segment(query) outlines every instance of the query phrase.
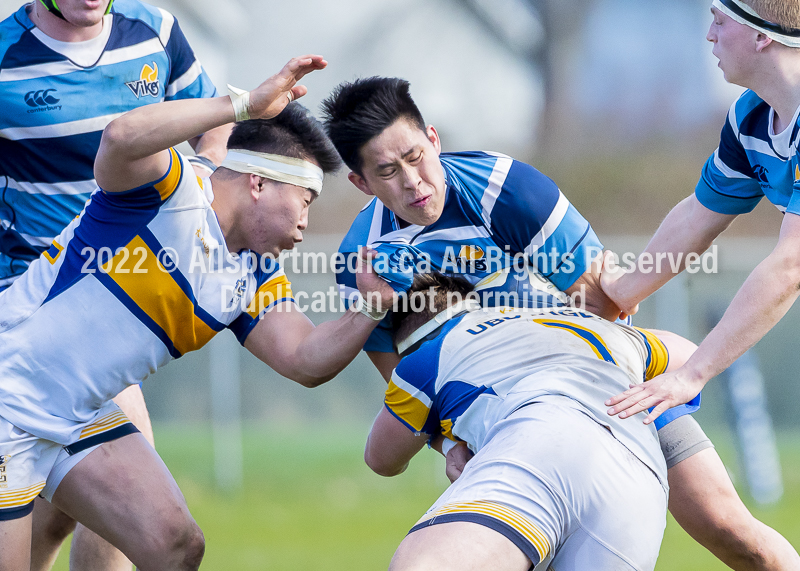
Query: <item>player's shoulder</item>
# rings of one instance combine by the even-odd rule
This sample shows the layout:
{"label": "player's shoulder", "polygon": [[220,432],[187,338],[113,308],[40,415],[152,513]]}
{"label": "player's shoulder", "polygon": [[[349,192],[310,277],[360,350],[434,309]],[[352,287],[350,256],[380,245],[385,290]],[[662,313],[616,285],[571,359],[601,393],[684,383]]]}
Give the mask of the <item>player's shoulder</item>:
{"label": "player's shoulder", "polygon": [[728,115],[728,119],[733,127],[738,130],[742,127],[743,123],[754,115],[758,115],[769,112],[769,105],[752,90],[745,90],[733,103],[730,108]]}
{"label": "player's shoulder", "polygon": [[6,58],[9,48],[17,44],[22,39],[26,32],[34,27],[27,15],[26,8],[25,4],[19,9],[0,22],[0,66],[7,67]]}
{"label": "player's shoulder", "polygon": [[164,38],[163,36],[169,33],[175,20],[174,16],[169,12],[163,8],[157,7],[135,0],[115,0],[112,11],[115,15],[124,19],[141,23],[150,28],[160,36],[163,43],[169,37]]}
{"label": "player's shoulder", "polygon": [[533,166],[504,154],[490,151],[464,151],[466,152],[441,153],[440,159],[448,179],[452,183],[456,178],[464,190],[482,195],[491,186],[505,191],[523,187],[554,187],[555,183]]}
{"label": "player's shoulder", "polygon": [[373,220],[377,213],[379,214],[384,208],[381,202],[374,196],[360,211],[352,223],[341,243],[339,250],[341,252],[356,252],[358,247],[366,245],[369,240],[370,231],[373,225]]}

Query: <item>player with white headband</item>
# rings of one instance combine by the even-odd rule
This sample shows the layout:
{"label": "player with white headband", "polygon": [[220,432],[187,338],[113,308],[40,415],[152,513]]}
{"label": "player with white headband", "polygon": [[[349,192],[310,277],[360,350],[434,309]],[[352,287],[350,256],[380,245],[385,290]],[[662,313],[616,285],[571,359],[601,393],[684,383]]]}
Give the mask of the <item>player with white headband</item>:
{"label": "player with white headband", "polygon": [[[358,284],[367,301],[337,320],[316,326],[295,306],[291,286],[275,257],[301,240],[308,221],[308,208],[320,192],[323,172],[334,172],[341,160],[318,121],[292,99],[307,93],[297,82],[308,73],[327,66],[320,55],[295,58],[247,96],[222,97],[160,103],[133,110],[110,123],[103,134],[95,166],[98,188],[80,215],[0,298],[0,533],[0,571],[30,571],[32,500],[39,494],[120,550],[139,569],[198,569],[205,543],[174,480],[152,447],[110,399],[127,386],[138,383],[171,360],[205,345],[216,334],[229,328],[246,349],[281,374],[309,388],[328,381],[355,357],[396,296],[390,286],[373,272],[359,270]],[[229,159],[207,179],[199,179],[174,145],[228,122],[239,118],[228,141]]]}
{"label": "player with white headband", "polygon": [[[718,324],[683,367],[609,399],[610,413],[626,417],[655,406],[645,422],[651,422],[666,410],[695,397],[710,379],[720,373],[757,342],[784,316],[800,294],[800,160],[800,3],[795,0],[714,0],[711,9],[714,18],[707,35],[726,81],[748,88],[731,106],[721,134],[719,147],[706,162],[694,193],[672,209],[644,251],[653,257],[667,254],[685,262],[687,253],[705,251],[738,215],[752,211],[764,196],[784,214],[777,246],[748,277]],[[800,557],[784,538],[752,518],[740,502],[726,502],[722,508],[717,501],[704,500],[702,478],[696,478],[696,490],[682,490],[699,505],[706,504],[708,517],[688,531],[734,569],[800,570]],[[608,259],[602,282],[605,291],[623,311],[634,312],[636,304],[670,280],[674,273],[643,273],[637,270],[622,275]],[[669,507],[689,504],[676,498],[673,489]],[[725,473],[721,463],[716,470]]]}

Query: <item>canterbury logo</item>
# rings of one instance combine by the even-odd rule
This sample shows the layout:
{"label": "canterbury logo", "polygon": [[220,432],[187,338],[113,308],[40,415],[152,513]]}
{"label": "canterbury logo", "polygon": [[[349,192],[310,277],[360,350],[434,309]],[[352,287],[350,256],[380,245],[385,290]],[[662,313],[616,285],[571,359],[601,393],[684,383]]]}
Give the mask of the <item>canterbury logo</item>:
{"label": "canterbury logo", "polygon": [[140,79],[130,82],[125,83],[131,90],[137,99],[143,96],[149,95],[153,97],[157,97],[160,91],[158,81],[158,65],[154,61],[152,67],[146,63],[142,69],[140,75]]}
{"label": "canterbury logo", "polygon": [[51,89],[31,91],[25,94],[24,99],[26,103],[31,107],[44,107],[49,105],[53,105],[59,102],[61,100],[51,95],[57,89]]}

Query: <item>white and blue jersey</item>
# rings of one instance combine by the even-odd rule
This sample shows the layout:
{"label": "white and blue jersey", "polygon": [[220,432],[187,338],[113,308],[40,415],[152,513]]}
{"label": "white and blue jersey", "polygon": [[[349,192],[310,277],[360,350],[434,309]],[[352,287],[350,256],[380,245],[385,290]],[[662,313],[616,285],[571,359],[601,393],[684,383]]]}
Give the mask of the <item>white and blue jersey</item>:
{"label": "white and blue jersey", "polygon": [[416,351],[404,357],[393,373],[385,395],[385,407],[413,432],[444,436],[452,440],[465,441],[476,454],[483,446],[493,426],[521,408],[534,402],[547,402],[548,397],[569,398],[577,408],[608,429],[627,448],[657,475],[663,486],[667,488],[666,466],[658,444],[654,426],[609,416],[603,403],[609,398],[666,371],[669,357],[667,349],[652,333],[625,325],[612,323],[590,313],[570,308],[516,309],[510,308],[491,308],[458,314],[429,336]]}
{"label": "white and blue jersey", "polygon": [[798,165],[798,146],[800,133],[799,108],[785,130],[777,134],[773,131],[774,110],[752,91],[746,91],[731,107],[721,134],[720,145],[706,163],[695,191],[697,199],[710,210],[723,214],[736,215],[752,211],[764,196],[782,212],[800,214],[800,169]]}
{"label": "white and blue jersey", "polygon": [[117,0],[106,17],[100,37],[84,42],[59,42],[45,35],[31,22],[25,5],[0,24],[0,290],[9,286],[80,211],[95,188],[93,166],[103,130],[110,121],[131,109],[165,100],[216,96],[215,87],[200,65],[174,17],[163,9],[152,7],[133,0]]}
{"label": "white and blue jersey", "polygon": [[[554,182],[529,165],[497,153],[475,152],[441,153],[440,158],[446,181],[446,197],[442,216],[434,223],[426,227],[414,225],[401,227],[395,215],[376,198],[361,211],[341,244],[340,251],[347,258],[355,256],[360,245],[408,244],[429,257],[430,269],[464,277],[474,284],[492,279],[497,274],[508,277],[503,271],[513,266],[515,256],[523,258],[526,263],[562,291],[567,289],[586,271],[591,260],[600,254],[602,246],[591,226],[571,204]],[[387,318],[371,335],[364,348],[368,351],[394,352],[390,324]],[[341,295],[349,302],[357,290],[352,262],[336,274]]]}
{"label": "white and blue jersey", "polygon": [[98,409],[124,389],[139,382],[173,359],[200,348],[227,327],[244,343],[262,315],[276,305],[293,302],[290,284],[277,261],[261,258],[259,263],[247,252],[230,252],[213,208],[211,181],[197,178],[188,162],[173,148],[169,170],[161,179],[125,192],[109,193],[99,190],[93,194],[83,212],[62,231],[28,270],[0,295],[0,417],[35,436],[63,444],[75,442]]}

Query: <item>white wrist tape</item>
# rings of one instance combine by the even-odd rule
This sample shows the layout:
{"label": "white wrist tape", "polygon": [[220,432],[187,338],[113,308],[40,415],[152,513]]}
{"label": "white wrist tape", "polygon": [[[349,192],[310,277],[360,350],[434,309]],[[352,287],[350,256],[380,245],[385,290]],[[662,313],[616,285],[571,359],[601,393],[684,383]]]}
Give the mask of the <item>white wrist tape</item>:
{"label": "white wrist tape", "polygon": [[360,313],[368,317],[374,321],[379,321],[383,319],[389,311],[387,310],[383,310],[372,307],[369,301],[362,296],[359,296],[355,309]]}
{"label": "white wrist tape", "polygon": [[245,121],[250,119],[249,108],[250,92],[231,86],[229,83],[227,86],[235,114],[235,122]]}
{"label": "white wrist tape", "polygon": [[449,451],[453,449],[457,444],[457,442],[449,439],[450,438],[444,438],[442,444],[442,454],[446,457]]}

